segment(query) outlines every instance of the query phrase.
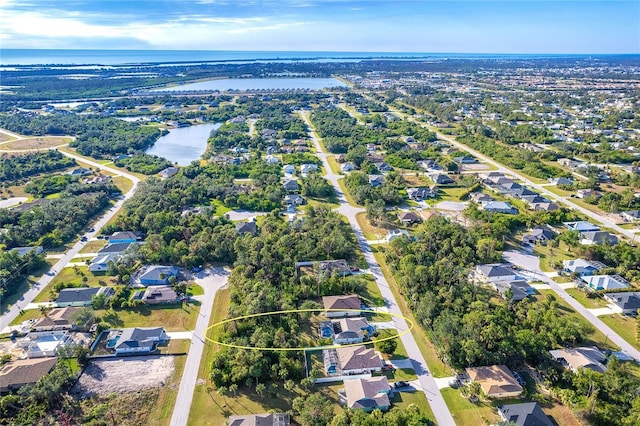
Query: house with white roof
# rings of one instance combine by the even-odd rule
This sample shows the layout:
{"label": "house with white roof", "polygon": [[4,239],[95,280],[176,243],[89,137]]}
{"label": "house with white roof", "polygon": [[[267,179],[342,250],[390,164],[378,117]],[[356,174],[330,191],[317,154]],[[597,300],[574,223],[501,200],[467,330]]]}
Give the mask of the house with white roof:
{"label": "house with white roof", "polygon": [[590,369],[602,373],[606,372],[606,368],[603,363],[606,361],[606,357],[596,346],[591,347],[567,348],[549,351],[552,357],[566,368],[570,369],[576,373],[582,369]]}
{"label": "house with white roof", "polygon": [[628,281],[619,275],[593,275],[591,276],[583,276],[582,279],[585,283],[587,285],[594,290],[611,290],[628,288],[631,285]]}
{"label": "house with white roof", "polygon": [[600,262],[596,261],[590,261],[583,259],[575,259],[571,260],[563,260],[563,272],[566,274],[571,274],[575,273],[581,276],[588,276],[593,275],[600,270],[607,267],[606,265]]}

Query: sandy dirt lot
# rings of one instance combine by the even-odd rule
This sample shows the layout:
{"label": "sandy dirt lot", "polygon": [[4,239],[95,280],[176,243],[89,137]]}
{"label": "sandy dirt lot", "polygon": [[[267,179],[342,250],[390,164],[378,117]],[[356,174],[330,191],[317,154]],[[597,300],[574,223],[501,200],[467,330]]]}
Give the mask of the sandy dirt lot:
{"label": "sandy dirt lot", "polygon": [[5,150],[19,150],[42,149],[49,148],[70,142],[68,138],[58,137],[35,137],[31,138],[23,139],[3,144],[1,148]]}
{"label": "sandy dirt lot", "polygon": [[121,393],[162,386],[169,380],[174,369],[174,360],[172,356],[143,356],[139,357],[109,358],[90,361],[80,378],[74,387],[72,393],[82,398],[97,394]]}

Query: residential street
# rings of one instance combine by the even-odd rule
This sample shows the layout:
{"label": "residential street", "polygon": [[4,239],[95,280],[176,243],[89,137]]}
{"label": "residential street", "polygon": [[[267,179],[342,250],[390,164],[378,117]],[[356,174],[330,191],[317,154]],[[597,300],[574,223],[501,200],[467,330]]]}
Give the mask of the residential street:
{"label": "residential street", "polygon": [[540,280],[546,282],[552,290],[591,323],[597,329],[607,336],[609,339],[637,361],[640,362],[640,352],[616,333],[604,323],[590,310],[586,308],[579,302],[568,294],[564,288],[563,288],[551,278],[546,275],[539,267],[539,258],[533,255],[522,252],[514,251],[506,251],[502,254],[505,260],[528,271],[534,272]]}
{"label": "residential street", "polygon": [[[572,209],[576,210],[593,220],[601,224],[634,241],[636,236],[633,231],[622,228],[609,218],[591,211],[572,202],[566,197],[559,196],[545,188],[546,184],[536,184],[516,171],[509,169],[476,150],[464,144],[457,141],[453,138],[439,132],[435,132],[438,138],[447,142],[459,149],[467,152],[484,162],[492,165],[498,168],[498,171],[503,173],[508,176],[512,176],[524,182],[528,186],[535,189],[541,194],[553,201],[557,201]],[[396,109],[389,108],[406,119],[422,126],[426,128],[426,125],[401,112]]]}
{"label": "residential street", "polygon": [[[365,237],[356,219],[356,214],[365,210],[362,208],[356,208],[348,204],[338,184],[339,175],[335,174],[328,163],[327,154],[323,152],[318,138],[306,114],[300,113],[310,130],[310,135],[315,145],[317,152],[317,156],[321,159],[326,170],[325,178],[333,185],[338,195],[340,206],[336,211],[346,216],[356,236],[357,241],[361,249],[385,301],[389,312],[400,315],[402,314],[388,283],[381,270]],[[417,375],[420,389],[425,395],[434,414],[436,422],[441,426],[455,425],[454,420],[440,392],[437,384],[432,376],[412,334],[408,333],[401,336],[401,340],[405,347]],[[393,322],[399,333],[408,329],[408,323],[401,317],[393,317]]]}
{"label": "residential street", "polygon": [[60,256],[59,260],[52,266],[50,270],[39,279],[23,296],[19,301],[10,307],[7,311],[3,312],[0,318],[0,332],[4,329],[18,316],[21,309],[23,309],[34,300],[36,296],[40,293],[71,260],[78,255],[80,251],[91,239],[97,235],[99,231],[118,211],[121,208],[125,201],[132,197],[136,190],[140,179],[132,175],[73,154],[60,150],[61,153],[67,156],[83,162],[93,167],[101,169],[133,181],[133,187],[125,194],[123,199],[120,200],[95,222],[89,227],[93,227],[95,231],[84,234],[87,238],[87,242],[79,241],[70,248],[67,252]]}
{"label": "residential street", "polygon": [[219,267],[205,270],[197,275],[194,281],[204,289],[204,295],[201,306],[195,329],[192,334],[190,347],[185,365],[170,424],[174,426],[186,426],[197,380],[198,372],[204,347],[206,343],[205,337],[207,328],[208,328],[215,296],[218,290],[226,285],[229,277],[229,272],[223,268]]}

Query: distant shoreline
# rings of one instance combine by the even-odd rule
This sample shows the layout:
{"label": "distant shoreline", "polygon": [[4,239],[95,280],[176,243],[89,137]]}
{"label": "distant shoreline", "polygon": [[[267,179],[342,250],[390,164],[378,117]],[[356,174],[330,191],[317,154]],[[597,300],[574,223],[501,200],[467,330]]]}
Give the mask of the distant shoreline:
{"label": "distant shoreline", "polygon": [[0,60],[0,67],[26,68],[31,67],[77,67],[96,66],[101,67],[166,66],[178,66],[182,64],[186,66],[221,64],[236,64],[262,62],[329,62],[352,61],[385,60],[443,60],[454,59],[458,60],[525,59],[557,59],[561,58],[636,57],[640,58],[640,54],[521,54],[473,53],[365,52],[347,52],[251,51],[200,51],[164,50],[109,50],[87,49],[2,49]]}

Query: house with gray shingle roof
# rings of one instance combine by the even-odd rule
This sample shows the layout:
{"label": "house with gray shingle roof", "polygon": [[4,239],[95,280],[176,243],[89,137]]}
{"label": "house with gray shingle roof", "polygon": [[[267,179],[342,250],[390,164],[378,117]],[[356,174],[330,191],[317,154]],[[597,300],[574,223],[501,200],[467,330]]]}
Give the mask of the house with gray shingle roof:
{"label": "house with gray shingle roof", "polygon": [[163,327],[145,328],[138,328],[137,327],[110,331],[107,340],[107,348],[114,350],[117,355],[126,354],[149,353],[155,350],[158,344],[167,342],[169,339]]}

